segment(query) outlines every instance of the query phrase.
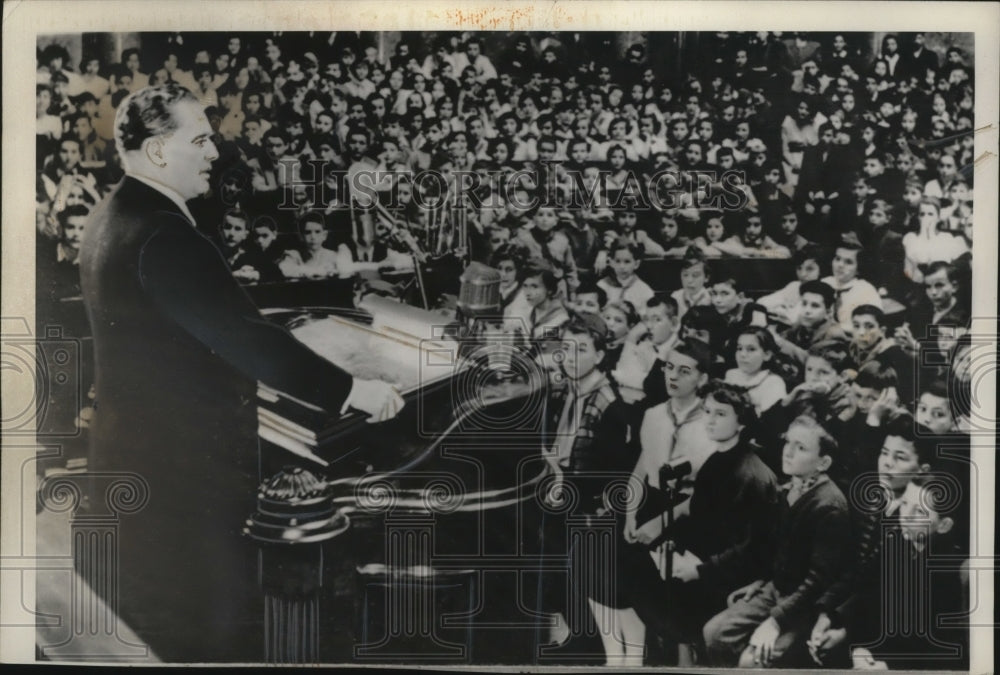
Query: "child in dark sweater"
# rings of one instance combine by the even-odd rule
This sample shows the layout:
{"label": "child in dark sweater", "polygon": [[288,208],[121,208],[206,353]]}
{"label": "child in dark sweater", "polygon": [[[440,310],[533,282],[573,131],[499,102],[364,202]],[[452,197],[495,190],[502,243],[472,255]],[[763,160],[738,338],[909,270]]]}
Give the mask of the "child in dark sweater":
{"label": "child in dark sweater", "polygon": [[767,541],[777,513],[777,478],[756,455],[756,449],[743,432],[755,419],[754,407],[747,394],[736,386],[713,379],[699,393],[704,399],[706,435],[716,447],[698,471],[690,501],[677,507],[678,520],[664,533],[684,555],[673,554],[673,578],[662,583],[643,548],[630,584],[636,595],[632,603],[649,630],[674,643],[696,643],[706,620],[725,607],[726,597],[731,590],[755,579],[765,572],[766,564],[745,564],[735,568],[726,565],[726,560],[737,552],[756,561],[766,560],[763,552],[750,549]]}
{"label": "child in dark sweater", "polygon": [[820,605],[821,613],[809,642],[809,651],[816,663],[826,666],[876,670],[901,669],[968,670],[968,629],[959,622],[948,624],[941,619],[948,615],[958,617],[966,612],[968,603],[961,575],[961,557],[954,532],[967,503],[955,498],[954,477],[946,472],[936,471],[912,476],[898,500],[898,522],[879,531],[878,543],[868,564],[852,578],[849,598],[830,613],[826,596]]}
{"label": "child in dark sweater", "polygon": [[849,634],[853,638],[858,631],[858,608],[866,602],[865,595],[879,595],[883,581],[880,577],[880,566],[887,533],[898,526],[901,506],[908,483],[913,477],[929,475],[935,450],[934,442],[929,442],[927,429],[916,425],[909,413],[893,411],[883,426],[872,428],[881,432],[882,441],[873,448],[866,450],[867,464],[859,470],[848,488],[852,497],[852,535],[851,560],[839,578],[817,601],[818,616],[809,643],[810,654],[815,662],[832,667],[849,667],[849,654],[844,637]]}
{"label": "child in dark sweater", "polygon": [[[849,537],[848,501],[828,475],[838,443],[814,418],[802,415],[796,418],[786,432],[782,463],[783,472],[792,479],[779,490],[780,510],[773,547],[773,557],[768,580],[755,582],[742,597],[731,606],[708,621],[703,630],[706,648],[710,661],[717,666],[764,667],[780,661],[787,651],[810,629],[814,604],[841,572]],[[745,564],[739,556],[733,556],[727,566]]]}

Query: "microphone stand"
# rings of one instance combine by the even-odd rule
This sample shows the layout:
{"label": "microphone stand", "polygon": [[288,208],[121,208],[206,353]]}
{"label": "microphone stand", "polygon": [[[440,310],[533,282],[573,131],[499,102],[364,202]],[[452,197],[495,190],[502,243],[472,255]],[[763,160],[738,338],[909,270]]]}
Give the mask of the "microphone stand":
{"label": "microphone stand", "polygon": [[664,538],[665,572],[665,581],[669,583],[672,578],[673,558],[673,542],[668,538],[668,534],[674,521],[674,509],[673,505],[675,489],[670,485],[670,480],[667,476],[667,466],[660,468],[660,483],[664,491],[667,498],[667,503],[672,505],[661,514],[661,520],[662,532],[660,536]]}
{"label": "microphone stand", "polygon": [[381,215],[391,226],[390,236],[408,247],[413,260],[415,273],[420,292],[423,305],[425,310],[429,310],[429,304],[423,279],[421,265],[426,256],[408,228],[403,232],[399,225],[397,219],[384,206],[376,201],[376,207]]}
{"label": "microphone stand", "polygon": [[671,485],[685,476],[690,470],[679,473],[670,464],[662,466],[659,474],[663,504],[667,506],[660,515],[662,529],[660,535],[650,542],[649,548],[653,549],[662,543],[666,543],[665,552],[668,558],[664,562],[667,582],[672,578],[673,559],[672,554],[675,547],[673,542],[669,539],[674,520],[674,507],[688,499],[688,495],[683,494],[676,485]]}

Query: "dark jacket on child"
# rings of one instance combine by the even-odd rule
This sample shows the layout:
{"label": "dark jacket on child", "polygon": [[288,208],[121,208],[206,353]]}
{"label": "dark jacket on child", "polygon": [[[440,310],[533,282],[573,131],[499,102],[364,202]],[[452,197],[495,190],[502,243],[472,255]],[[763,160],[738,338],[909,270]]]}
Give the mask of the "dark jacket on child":
{"label": "dark jacket on child", "polygon": [[[791,482],[779,488],[779,515],[772,545],[773,556],[768,577],[780,595],[780,599],[769,614],[784,628],[809,621],[817,600],[831,586],[841,573],[847,559],[845,555],[850,545],[850,527],[847,500],[837,485],[824,474],[792,504],[787,503]],[[745,564],[746,557],[733,555],[724,563],[730,568]]]}

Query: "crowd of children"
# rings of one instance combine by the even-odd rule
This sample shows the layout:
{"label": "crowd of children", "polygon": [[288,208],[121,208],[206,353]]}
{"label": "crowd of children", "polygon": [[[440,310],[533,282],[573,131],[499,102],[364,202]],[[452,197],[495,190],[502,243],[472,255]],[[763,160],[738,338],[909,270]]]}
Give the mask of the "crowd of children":
{"label": "crowd of children", "polygon": [[[548,456],[554,471],[584,490],[594,514],[607,510],[589,473],[626,476],[647,495],[666,490],[685,501],[653,514],[633,504],[621,514],[621,556],[601,574],[617,576],[617,592],[587,598],[603,632],[608,664],[695,663],[729,666],[960,667],[968,658],[965,631],[941,627],[936,617],[961,611],[963,570],[934,562],[968,557],[968,415],[954,389],[965,385],[954,358],[967,344],[971,308],[973,69],[958,46],[937,47],[924,33],[894,35],[762,32],[697,34],[682,70],[663,56],[667,36],[651,33],[627,46],[608,33],[396,34],[391,44],[365,33],[147,35],[114,64],[85,53],[78,71],[57,41],[40,50],[36,91],[39,303],[80,294],[73,267],[88,212],[123,175],[114,142],[114,110],[131,91],[176,81],[204,102],[218,152],[211,193],[189,204],[201,230],[215,241],[241,283],[411,271],[436,255],[486,263],[499,271],[504,324],[549,353],[572,341],[572,359],[557,360],[570,385],[552,401],[558,433]],[[747,287],[729,263],[746,258],[789,261],[795,277],[771,276],[767,288]],[[670,279],[646,270],[652,258],[672,259]],[[458,189],[460,174],[482,178],[469,190]],[[429,171],[443,177],[436,187],[418,179]]]}

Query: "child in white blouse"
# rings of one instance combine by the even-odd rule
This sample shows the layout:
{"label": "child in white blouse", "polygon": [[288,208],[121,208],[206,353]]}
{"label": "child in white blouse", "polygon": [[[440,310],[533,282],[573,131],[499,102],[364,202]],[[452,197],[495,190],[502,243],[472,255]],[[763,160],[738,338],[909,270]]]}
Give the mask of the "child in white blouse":
{"label": "child in white blouse", "polygon": [[738,332],[735,348],[735,359],[737,367],[726,371],[725,382],[745,387],[758,415],[771,407],[786,395],[785,381],[771,370],[771,361],[779,351],[771,334],[765,327],[749,326]]}

